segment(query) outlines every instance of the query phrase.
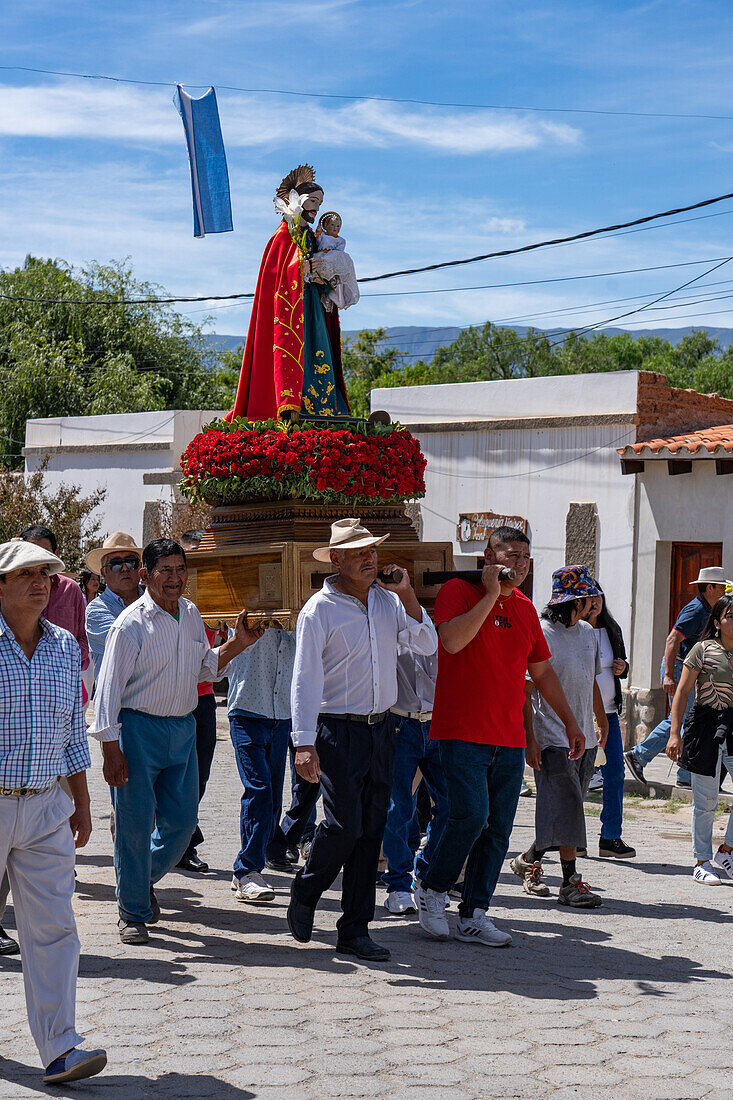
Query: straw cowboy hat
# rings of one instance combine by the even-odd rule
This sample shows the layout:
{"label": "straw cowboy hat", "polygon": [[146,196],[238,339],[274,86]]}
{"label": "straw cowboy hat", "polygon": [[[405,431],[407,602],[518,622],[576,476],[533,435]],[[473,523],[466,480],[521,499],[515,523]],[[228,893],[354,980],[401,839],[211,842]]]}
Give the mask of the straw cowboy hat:
{"label": "straw cowboy hat", "polygon": [[0,544],[0,574],[5,574],[22,568],[45,565],[49,566],[49,575],[61,573],[65,567],[63,561],[56,555],[35,544],[16,539]]}
{"label": "straw cowboy hat", "polygon": [[108,536],[101,546],[90,551],[86,556],[86,565],[93,573],[101,574],[102,560],[107,556],[114,553],[134,553],[141,557],[143,549],[137,546],[132,536],[126,533],[118,531]]}
{"label": "straw cowboy hat", "polygon": [[358,549],[363,547],[380,545],[388,538],[389,534],[379,537],[373,536],[367,528],[362,526],[359,518],[345,518],[334,522],[331,526],[331,538],[328,546],[320,547],[313,551],[313,557],[317,560],[323,562],[330,562],[330,551],[335,550]]}
{"label": "straw cowboy hat", "polygon": [[732,582],[726,578],[722,567],[706,567],[700,569],[698,577],[694,580],[689,582],[689,584],[710,584],[731,585]]}

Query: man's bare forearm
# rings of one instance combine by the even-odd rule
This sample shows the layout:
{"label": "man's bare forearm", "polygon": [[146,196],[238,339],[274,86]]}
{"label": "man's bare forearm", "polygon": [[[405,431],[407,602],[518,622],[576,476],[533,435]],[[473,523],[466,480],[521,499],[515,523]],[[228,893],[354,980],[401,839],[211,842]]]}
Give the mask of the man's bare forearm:
{"label": "man's bare forearm", "polygon": [[75,806],[89,806],[90,800],[85,771],[81,771],[67,777],[67,781],[70,789]]}
{"label": "man's bare forearm", "polygon": [[475,606],[465,613],[439,625],[438,632],[444,648],[450,653],[457,653],[467,646],[476,636],[484,622],[493,608],[497,598],[486,593]]}

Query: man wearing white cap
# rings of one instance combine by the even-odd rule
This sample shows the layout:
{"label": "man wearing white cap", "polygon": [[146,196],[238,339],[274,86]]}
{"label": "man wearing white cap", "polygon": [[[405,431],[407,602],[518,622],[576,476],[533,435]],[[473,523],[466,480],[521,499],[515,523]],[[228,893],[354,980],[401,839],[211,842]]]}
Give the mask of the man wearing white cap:
{"label": "man wearing white cap", "polygon": [[91,571],[100,575],[107,586],[87,605],[85,623],[95,677],[99,675],[107,637],[111,626],[125,608],[135,602],[143,593],[139,575],[142,551],[131,535],[118,531],[109,536],[100,547],[90,550],[86,556],[86,565]]}
{"label": "man wearing white cap", "polygon": [[[694,599],[682,608],[667,638],[660,673],[663,687],[671,702],[681,675],[685,658],[699,638],[708,619],[713,605],[731,583],[725,576],[724,570],[718,566],[701,568],[697,578],[689,583],[697,585],[698,593]],[[624,754],[624,758],[634,778],[645,784],[644,768],[660,753],[665,751],[671,730],[671,712],[648,735],[645,740]],[[690,787],[690,773],[679,767],[677,774],[677,785]],[[683,721],[696,700],[694,687],[689,695]]]}
{"label": "man wearing white cap", "polygon": [[[29,1025],[45,1068],[44,1083],[66,1083],[99,1073],[107,1063],[104,1050],[85,1051],[76,1046],[82,1040],[75,1028],[76,983],[80,948],[73,914],[74,850],[87,844],[92,827],[85,771],[91,765],[82,706],[79,646],[69,632],[48,622],[42,614],[50,597],[52,577],[65,569],[59,557],[32,543],[17,541],[0,544],[0,878],[8,872],[14,902],[20,942]],[[74,801],[60,787],[57,776],[66,775]]]}
{"label": "man wearing white cap", "polygon": [[320,779],[325,819],[317,829],[305,867],[299,871],[293,883],[287,918],[293,936],[302,943],[311,939],[315,907],[343,867],[342,915],[337,923],[337,951],[373,961],[388,960],[390,952],[373,941],[367,931],[374,914],[376,873],[390,798],[394,752],[392,707],[397,699],[397,646],[429,656],[437,651],[437,634],[426,612],[420,607],[406,572],[387,565],[388,587],[377,576],[377,547],[389,536],[375,537],[353,517],[334,522],[329,545],[313,551],[315,560],[332,563],[337,575],[326,578],[322,590],[309,599],[298,617],[291,701],[295,768],[302,778],[314,784]]}

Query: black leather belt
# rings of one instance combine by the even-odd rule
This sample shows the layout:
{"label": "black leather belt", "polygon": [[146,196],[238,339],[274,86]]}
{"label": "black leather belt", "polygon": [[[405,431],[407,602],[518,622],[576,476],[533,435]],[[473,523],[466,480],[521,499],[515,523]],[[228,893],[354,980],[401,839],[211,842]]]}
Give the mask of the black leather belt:
{"label": "black leather belt", "polygon": [[367,715],[351,714],[352,713],[338,714],[324,713],[319,716],[319,720],[328,719],[335,719],[362,724],[370,726],[379,724],[387,718],[390,713],[389,709],[382,712]]}

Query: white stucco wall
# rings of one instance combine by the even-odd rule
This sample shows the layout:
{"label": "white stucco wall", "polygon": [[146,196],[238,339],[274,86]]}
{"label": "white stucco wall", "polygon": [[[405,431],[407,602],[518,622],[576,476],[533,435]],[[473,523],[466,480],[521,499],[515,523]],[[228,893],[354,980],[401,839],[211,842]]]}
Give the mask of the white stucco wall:
{"label": "white stucco wall", "polygon": [[[638,511],[636,565],[636,594],[633,633],[634,656],[633,677],[635,685],[642,687],[659,687],[659,667],[669,626],[670,568],[672,542],[721,542],[723,547],[723,564],[728,578],[733,578],[733,477],[716,475],[714,460],[693,460],[691,473],[670,477],[664,460],[646,461],[644,472],[626,480],[638,482]],[[697,594],[696,588],[690,587],[690,600]]]}
{"label": "white stucco wall", "polygon": [[421,422],[456,421],[526,417],[632,413],[637,407],[638,372],[622,371],[598,374],[518,379],[429,386],[402,387],[372,390],[371,410],[385,409],[393,419],[406,424]]}
{"label": "white stucco wall", "polygon": [[106,497],[96,514],[100,520],[102,536],[116,530],[126,531],[139,540],[142,536],[144,505],[149,500],[172,500],[173,484],[144,484],[144,474],[159,474],[164,478],[180,468],[180,454],[205,423],[224,414],[220,411],[183,411],[177,410],[103,416],[55,418],[31,420],[26,423],[26,471],[31,472],[39,467],[46,453],[50,459],[45,474],[51,490],[62,483],[79,485],[83,493],[87,494],[101,487],[107,490]]}
{"label": "white stucco wall", "polygon": [[599,520],[599,575],[612,610],[627,635],[630,627],[631,603],[630,571],[633,540],[633,478],[622,477],[615,447],[634,437],[632,424],[609,424],[591,427],[462,432],[417,433],[428,464],[426,472],[426,496],[421,503],[426,541],[452,541],[457,567],[474,567],[475,556],[483,551],[484,543],[459,543],[455,537],[458,518],[461,512],[486,511],[524,516],[529,521],[534,563],[534,601],[539,610],[550,596],[552,571],[565,564],[565,523],[570,502],[596,502]]}

